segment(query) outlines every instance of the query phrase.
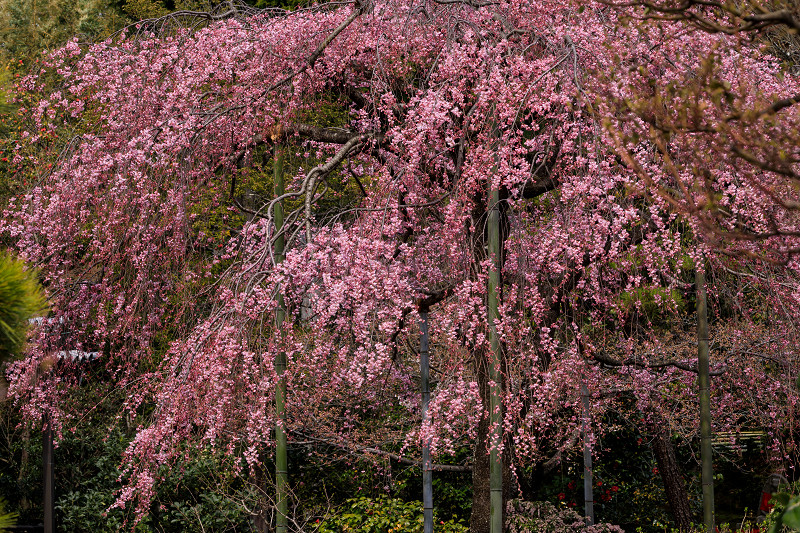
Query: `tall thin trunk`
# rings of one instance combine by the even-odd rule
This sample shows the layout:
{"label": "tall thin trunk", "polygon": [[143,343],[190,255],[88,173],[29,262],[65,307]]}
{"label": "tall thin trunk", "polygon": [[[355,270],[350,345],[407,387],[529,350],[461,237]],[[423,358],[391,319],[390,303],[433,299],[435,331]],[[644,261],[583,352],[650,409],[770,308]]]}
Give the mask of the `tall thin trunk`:
{"label": "tall thin trunk", "polygon": [[[430,395],[429,384],[429,345],[428,310],[420,310],[420,376],[422,423],[427,420]],[[422,444],[423,511],[423,533],[433,533],[433,507],[432,476],[430,452],[430,444],[428,440],[424,440]]]}
{"label": "tall thin trunk", "polygon": [[714,533],[714,499],[712,449],[712,433],[710,404],[709,340],[707,310],[707,299],[704,272],[696,266],[695,271],[695,281],[697,289],[697,325],[698,347],[698,376],[700,415],[702,482],[703,504],[703,519],[707,533]]}
{"label": "tall thin trunk", "polygon": [[[286,353],[281,349],[277,353],[275,359],[275,367],[278,379],[275,395],[275,405],[277,422],[276,427],[276,509],[276,533],[286,533],[288,529],[288,471],[287,438],[285,430],[286,415],[285,410],[286,386],[284,375],[287,364]],[[278,202],[274,209],[274,216],[276,232],[275,247],[275,258],[278,263],[283,262],[285,242],[283,234],[284,215],[282,202]],[[276,197],[284,195],[284,182],[283,169],[284,155],[281,145],[275,144],[274,149],[273,167],[274,173],[274,189]],[[280,339],[285,316],[284,302],[283,295],[279,292],[275,317],[277,334]]]}
{"label": "tall thin trunk", "polygon": [[[487,440],[489,436],[489,421],[487,417],[480,417],[475,442],[472,484],[473,492],[470,522],[470,533],[489,533],[490,525],[490,479],[489,456],[487,446]],[[473,361],[482,407],[488,410],[489,404],[489,381],[486,355],[480,350],[475,350],[473,354]]]}
{"label": "tall thin trunk", "polygon": [[[17,481],[21,484],[23,480],[27,475],[30,461],[29,450],[31,446],[31,434],[29,425],[25,423],[22,435],[22,449],[20,461],[20,466]],[[29,510],[31,507],[31,502],[26,495],[23,495],[19,503],[19,509],[25,511]]]}
{"label": "tall thin trunk", "polygon": [[489,461],[490,495],[490,533],[502,533],[503,527],[503,467],[501,449],[503,438],[502,415],[502,370],[501,363],[502,357],[500,340],[497,331],[497,323],[499,319],[499,304],[501,296],[500,274],[502,266],[502,261],[499,196],[497,187],[492,187],[489,199],[488,224],[488,250],[490,262],[490,268],[488,277],[487,306],[490,344],[491,348],[488,371],[490,400],[489,424],[490,440]]}
{"label": "tall thin trunk", "polygon": [[657,419],[651,426],[650,431],[653,437],[652,445],[659,471],[663,481],[668,502],[678,530],[683,533],[692,530],[692,516],[689,504],[689,500],[683,477],[675,454],[675,450],[665,421]]}

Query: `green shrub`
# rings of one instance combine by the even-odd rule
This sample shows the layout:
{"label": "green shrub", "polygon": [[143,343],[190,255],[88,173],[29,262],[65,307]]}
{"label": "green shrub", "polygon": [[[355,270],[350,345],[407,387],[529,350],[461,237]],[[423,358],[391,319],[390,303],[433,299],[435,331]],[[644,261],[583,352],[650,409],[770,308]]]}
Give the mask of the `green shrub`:
{"label": "green shrub", "polygon": [[761,525],[767,528],[768,533],[776,533],[792,531],[800,531],[800,482],[795,482],[780,487],[780,491],[772,497],[771,501],[773,507]]}
{"label": "green shrub", "polygon": [[[147,533],[154,531],[166,533],[235,532],[252,531],[251,514],[246,507],[253,507],[258,498],[242,480],[233,477],[229,459],[222,454],[209,451],[195,451],[179,470],[165,466],[159,474],[162,480],[158,487],[150,511],[136,527],[136,533]],[[105,439],[100,432],[86,431],[74,434],[66,433],[56,452],[56,458],[61,465],[58,470],[56,512],[59,531],[66,533],[87,531],[110,532],[130,530],[134,521],[130,509],[110,508],[121,485],[118,479],[121,473],[118,467],[130,439],[120,428],[110,428]]]}
{"label": "green shrub", "polygon": [[[421,533],[423,529],[423,511],[422,502],[417,501],[407,502],[400,499],[383,497],[379,498],[370,498],[362,497],[348,500],[333,512],[331,516],[318,524],[317,533]],[[440,520],[434,511],[434,521],[436,533],[465,533],[469,531],[468,527],[460,521],[451,520],[445,521]]]}

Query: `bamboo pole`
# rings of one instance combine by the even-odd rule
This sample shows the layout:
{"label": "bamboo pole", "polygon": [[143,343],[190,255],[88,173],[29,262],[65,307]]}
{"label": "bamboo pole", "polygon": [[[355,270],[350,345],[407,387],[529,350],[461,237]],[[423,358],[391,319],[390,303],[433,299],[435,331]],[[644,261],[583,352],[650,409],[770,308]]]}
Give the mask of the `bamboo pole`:
{"label": "bamboo pole", "polygon": [[490,401],[490,460],[489,464],[490,484],[490,533],[503,533],[503,467],[500,447],[502,440],[501,384],[502,380],[500,340],[497,331],[497,323],[499,319],[500,283],[500,272],[502,267],[500,225],[499,192],[496,187],[492,186],[489,199],[488,224],[488,250],[490,261],[487,296],[487,310],[491,351],[489,359]]}
{"label": "bamboo pole", "polygon": [[712,431],[710,405],[710,384],[709,341],[707,307],[707,297],[704,271],[695,266],[695,281],[697,293],[697,325],[698,347],[698,378],[700,413],[701,453],[701,470],[703,501],[703,519],[707,533],[714,533],[714,497],[712,451]]}
{"label": "bamboo pole", "polygon": [[[276,502],[277,506],[276,533],[286,533],[288,529],[288,473],[287,438],[284,425],[286,420],[285,406],[286,390],[286,383],[283,376],[287,366],[287,360],[285,352],[281,348],[277,353],[275,359],[275,367],[278,378],[275,396],[276,422],[276,453],[275,457],[276,473]],[[276,235],[274,252],[276,263],[283,262],[285,241],[283,234],[284,215],[282,202],[278,202],[274,208],[274,216]],[[273,162],[274,192],[276,197],[284,195],[284,177],[283,173],[284,153],[280,145],[275,143]],[[279,292],[275,318],[278,337],[282,336],[281,332],[285,318],[285,312],[283,295]]]}

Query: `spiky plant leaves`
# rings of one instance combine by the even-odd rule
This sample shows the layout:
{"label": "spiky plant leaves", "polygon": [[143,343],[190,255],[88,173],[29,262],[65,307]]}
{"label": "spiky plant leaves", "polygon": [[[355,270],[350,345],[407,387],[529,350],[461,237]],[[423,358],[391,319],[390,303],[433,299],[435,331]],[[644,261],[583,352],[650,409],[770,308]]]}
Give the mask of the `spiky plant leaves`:
{"label": "spiky plant leaves", "polygon": [[46,300],[41,287],[37,281],[35,271],[27,268],[24,262],[8,254],[1,254],[0,259],[0,362],[9,360],[20,354],[25,342],[29,319],[46,308]]}
{"label": "spiky plant leaves", "polygon": [[7,503],[4,499],[0,499],[0,533],[4,533],[10,528],[16,525],[18,513],[14,512],[6,512]]}

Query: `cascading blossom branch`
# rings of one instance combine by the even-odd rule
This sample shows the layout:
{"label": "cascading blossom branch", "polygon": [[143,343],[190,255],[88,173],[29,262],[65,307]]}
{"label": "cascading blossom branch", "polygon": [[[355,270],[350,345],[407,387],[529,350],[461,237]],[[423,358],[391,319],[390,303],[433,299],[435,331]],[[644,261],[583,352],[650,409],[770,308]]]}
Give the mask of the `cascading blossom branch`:
{"label": "cascading blossom branch", "polygon": [[[613,151],[592,103],[601,97],[623,98],[641,75],[618,67],[657,47],[665,36],[617,24],[612,13],[591,3],[505,0],[487,5],[456,2],[379,0],[215,22],[194,32],[125,37],[80,49],[74,42],[52,55],[44,74],[61,76],[61,88],[31,111],[32,129],[23,142],[55,166],[7,208],[1,229],[41,271],[54,298],[53,312],[71,333],[43,332],[29,359],[11,370],[18,399],[49,393],[41,408],[58,413],[57,394],[67,394],[58,367],[38,380],[31,378],[41,359],[66,346],[98,347],[111,376],[129,389],[128,410],[153,403],[155,413],[125,453],[129,483],[117,500],[146,514],[160,467],[180,460],[183,443],[243,451],[243,466],[255,464],[273,441],[276,352],[287,354],[287,434],[350,449],[392,440],[410,450],[423,439],[445,454],[470,439],[486,443],[489,351],[486,294],[489,264],[485,233],[490,187],[501,191],[503,292],[497,328],[502,344],[504,454],[533,462],[570,445],[584,418],[581,388],[590,390],[592,424],[599,435],[603,412],[632,397],[640,410],[654,409],[653,395],[674,388],[691,397],[685,364],[663,356],[666,323],[676,324],[691,294],[686,268],[688,231],[662,198],[640,194],[648,181]],[[288,193],[250,208],[236,201],[236,182],[275,148],[312,157],[289,159]],[[428,422],[420,426],[415,350],[420,309],[430,310],[435,387]],[[340,182],[358,185],[359,200],[331,215],[324,203]],[[669,41],[671,49],[716,49],[725,39],[698,33]],[[286,203],[287,258],[277,264],[275,214],[279,199]],[[633,148],[649,167],[664,172],[664,162],[645,141]],[[282,294],[290,318],[279,329],[272,317]],[[204,230],[217,217],[230,227],[223,239]],[[599,71],[619,73],[618,84],[598,84]],[[323,100],[339,108],[335,124],[319,108]],[[746,218],[739,195],[725,201]],[[33,75],[24,82],[34,91],[41,82]],[[730,390],[747,385],[731,377]]]}

